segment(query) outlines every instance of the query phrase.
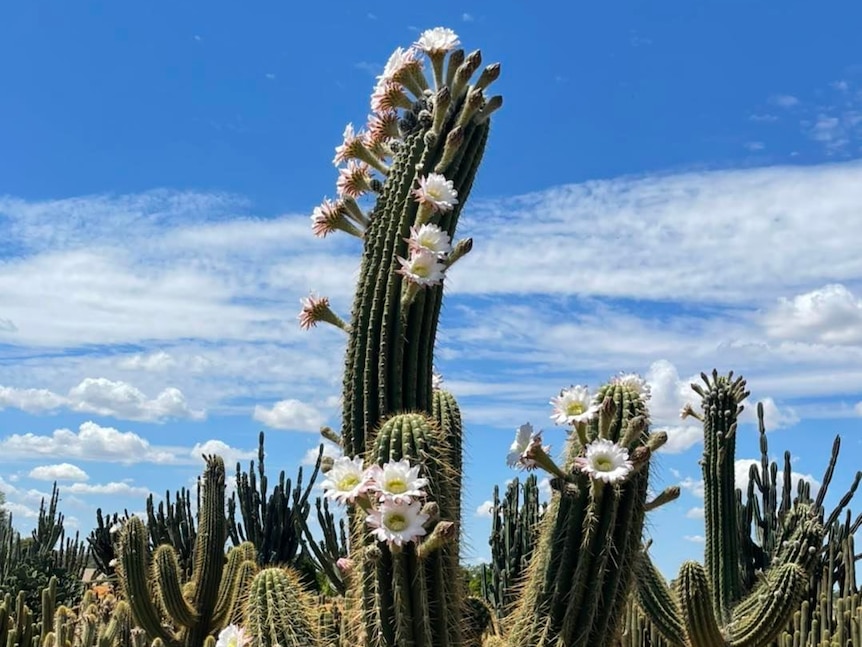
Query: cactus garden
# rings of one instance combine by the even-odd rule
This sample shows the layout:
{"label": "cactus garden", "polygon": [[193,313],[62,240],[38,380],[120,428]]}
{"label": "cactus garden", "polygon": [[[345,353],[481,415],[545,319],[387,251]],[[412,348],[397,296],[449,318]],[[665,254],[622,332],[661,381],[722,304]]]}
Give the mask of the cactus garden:
{"label": "cactus garden", "polygon": [[[651,557],[667,529],[649,523],[659,507],[677,505],[680,486],[656,487],[656,475],[669,434],[652,423],[650,386],[640,375],[620,371],[596,386],[572,385],[549,395],[548,419],[566,433],[563,447],[551,448],[539,426],[517,419],[492,501],[490,538],[465,533],[465,448],[470,431],[458,401],[437,372],[436,356],[448,282],[479,241],[459,233],[486,151],[494,151],[495,119],[507,109],[497,87],[506,70],[479,50],[466,51],[453,30],[436,26],[395,51],[376,80],[367,125],[347,124],[334,153],[337,197],[312,208],[310,227],[322,246],[341,236],[356,238],[361,248],[351,312],[337,312],[328,297],[312,292],[302,301],[297,325],[313,336],[325,325],[337,328],[345,343],[339,425],[321,428],[322,440],[339,449],[335,457],[320,452],[312,469],[268,479],[264,435],[249,469],[207,452],[197,483],[146,503],[146,515],[100,510],[89,535],[67,536],[55,486],[54,498],[44,502],[32,538],[21,537],[7,516],[0,530],[0,647],[862,647],[862,591],[856,578],[861,555],[854,543],[862,515],[852,512],[862,471],[850,482],[832,482],[838,460],[860,463],[836,436],[817,491],[793,478],[789,451],[779,466],[770,452],[763,406],[751,401],[746,378],[706,366],[681,416],[699,429],[704,501],[703,559],[684,562],[676,575],[664,574]],[[740,483],[735,472],[741,415],[748,408],[756,412],[761,460]],[[490,561],[482,565],[478,586],[467,584],[465,545],[490,545]],[[549,497],[540,497],[539,479],[547,479]],[[83,582],[87,565],[97,576]]]}

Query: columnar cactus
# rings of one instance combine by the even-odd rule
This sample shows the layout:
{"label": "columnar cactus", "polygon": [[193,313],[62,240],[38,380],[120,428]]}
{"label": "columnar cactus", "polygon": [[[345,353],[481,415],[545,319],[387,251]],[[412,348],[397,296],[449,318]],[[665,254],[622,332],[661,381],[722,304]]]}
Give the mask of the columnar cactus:
{"label": "columnar cactus", "polygon": [[[350,325],[332,312],[326,299],[310,297],[304,301],[300,324],[307,328],[325,320],[348,333],[342,402],[342,447],[347,458],[328,472],[329,492],[335,498],[352,503],[351,572],[346,623],[349,638],[370,645],[461,645],[462,580],[457,566],[461,491],[462,431],[458,407],[451,395],[433,389],[433,352],[442,301],[442,283],[449,268],[473,247],[470,240],[451,243],[485,148],[491,113],[502,105],[501,97],[486,98],[486,90],[499,74],[499,65],[489,65],[472,81],[483,60],[478,50],[466,56],[452,30],[437,28],[424,32],[413,48],[393,53],[372,97],[373,114],[364,135],[347,126],[342,144],[336,149],[335,164],[347,163],[340,171],[338,200],[325,202],[312,214],[314,232],[322,237],[338,229],[363,239],[362,263]],[[363,475],[366,460],[382,479],[386,470],[400,470],[429,487],[416,490],[413,498],[377,489],[370,495],[363,490],[369,478]],[[369,193],[375,194],[375,205],[366,213],[356,200]],[[430,60],[434,78],[426,79],[421,58],[423,51]]]}
{"label": "columnar cactus", "polygon": [[540,536],[519,603],[510,620],[509,647],[580,646],[611,646],[618,640],[624,618],[624,611],[639,551],[647,503],[648,470],[651,454],[666,441],[666,434],[649,432],[646,385],[634,376],[623,376],[602,387],[592,401],[583,386],[565,390],[557,401],[561,420],[573,425],[562,470],[552,463],[538,433],[527,440],[528,430],[521,429],[524,438],[516,439],[510,459],[523,465],[543,467],[556,476],[551,483],[557,492],[544,515]]}
{"label": "columnar cactus", "polygon": [[[194,547],[192,577],[185,582],[175,549],[169,544],[158,546],[150,559],[147,547],[147,528],[138,517],[128,519],[122,530],[118,568],[123,592],[129,603],[135,623],[153,640],[159,639],[166,647],[201,647],[207,639],[229,624],[237,612],[237,600],[242,597],[243,584],[248,582],[256,567],[256,551],[253,544],[245,543],[232,549],[225,560],[226,520],[224,511],[225,497],[225,468],[220,456],[206,457],[198,531]],[[166,626],[165,619],[174,627]]]}
{"label": "columnar cactus", "polygon": [[507,486],[505,493],[501,500],[499,487],[495,486],[492,501],[492,525],[489,540],[491,547],[491,563],[483,566],[483,595],[492,606],[499,618],[505,617],[517,601],[521,588],[520,584],[530,562],[538,535],[540,516],[544,510],[539,500],[538,478],[532,473],[523,483],[516,477]]}
{"label": "columnar cactus", "polygon": [[743,400],[748,396],[745,379],[721,376],[714,370],[711,378],[702,373],[705,388],[694,383],[692,387],[702,398],[702,416],[689,407],[683,413],[702,419],[704,431],[704,453],[702,461],[705,495],[706,567],[694,562],[685,562],[671,591],[645,555],[640,563],[637,591],[640,606],[669,643],[678,647],[764,647],[779,635],[798,609],[816,565],[824,534],[823,513],[819,500],[813,504],[798,502],[783,518],[782,530],[770,554],[770,564],[752,590],[746,590],[741,565],[742,547],[748,546],[745,535],[750,529],[741,527],[742,515],[734,479],[736,429]]}

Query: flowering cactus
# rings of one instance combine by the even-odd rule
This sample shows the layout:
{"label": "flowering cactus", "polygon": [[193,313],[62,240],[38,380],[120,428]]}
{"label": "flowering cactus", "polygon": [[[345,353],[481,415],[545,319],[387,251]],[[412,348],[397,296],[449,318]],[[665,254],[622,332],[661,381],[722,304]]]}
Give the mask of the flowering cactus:
{"label": "flowering cactus", "polygon": [[[305,298],[299,322],[305,329],[325,321],[348,333],[344,378],[341,445],[345,455],[331,466],[325,486],[327,497],[349,506],[352,528],[350,560],[341,571],[349,581],[342,644],[456,646],[477,642],[474,633],[464,636],[465,598],[458,561],[463,427],[455,398],[441,389],[431,367],[444,281],[453,264],[472,249],[472,240],[455,240],[456,227],[485,148],[491,114],[503,103],[499,97],[486,98],[485,91],[499,74],[499,65],[490,65],[472,82],[482,60],[479,51],[464,55],[452,30],[437,28],[424,32],[413,47],[394,51],[371,97],[372,115],[363,131],[348,123],[333,161],[339,168],[337,200],[326,200],[312,212],[312,230],[321,238],[340,231],[363,240],[362,264],[350,323],[335,314],[324,297]],[[560,495],[551,508],[509,640],[511,645],[611,644],[621,620],[646,508],[649,457],[666,437],[648,432],[645,386],[633,376],[619,377],[593,397],[582,387],[573,387],[554,400],[556,422],[572,426],[565,466],[558,467],[530,425],[522,426],[509,454],[510,465],[550,471]],[[366,211],[359,203],[371,194],[376,202]],[[432,79],[425,77],[423,53],[431,63]]]}

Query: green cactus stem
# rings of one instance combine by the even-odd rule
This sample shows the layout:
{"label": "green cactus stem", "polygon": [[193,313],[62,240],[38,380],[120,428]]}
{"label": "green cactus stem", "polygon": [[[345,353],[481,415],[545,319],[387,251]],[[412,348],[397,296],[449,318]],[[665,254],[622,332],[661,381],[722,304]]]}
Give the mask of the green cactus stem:
{"label": "green cactus stem", "polygon": [[250,634],[253,647],[314,647],[319,644],[316,608],[316,602],[312,596],[303,590],[299,574],[288,568],[268,567],[258,572],[252,581],[245,607],[245,629]]}
{"label": "green cactus stem", "polygon": [[[513,614],[508,644],[512,647],[579,646],[611,646],[618,640],[625,617],[624,610],[639,553],[646,505],[649,460],[651,453],[666,441],[666,434],[648,432],[648,415],[642,384],[632,379],[621,378],[613,381],[599,390],[595,400],[600,404],[598,414],[569,438],[564,469],[568,478],[551,481],[559,491],[553,498],[543,520],[538,545],[528,572],[522,599]],[[621,480],[611,484],[592,479],[579,468],[587,444],[597,440],[620,443],[632,457],[633,469]]]}
{"label": "green cactus stem", "polygon": [[[225,510],[225,467],[219,456],[205,456],[206,465],[203,477],[199,524],[193,555],[193,571],[190,579],[185,582],[176,550],[167,544],[158,547],[150,560],[147,549],[147,529],[137,517],[131,517],[122,530],[118,571],[124,595],[128,601],[136,624],[145,631],[151,640],[159,640],[167,647],[198,647],[224,627],[235,614],[235,607],[241,593],[241,574],[254,566],[255,548],[250,542],[231,549],[226,560],[224,549],[227,536]],[[173,627],[163,624],[164,616],[169,619]]]}

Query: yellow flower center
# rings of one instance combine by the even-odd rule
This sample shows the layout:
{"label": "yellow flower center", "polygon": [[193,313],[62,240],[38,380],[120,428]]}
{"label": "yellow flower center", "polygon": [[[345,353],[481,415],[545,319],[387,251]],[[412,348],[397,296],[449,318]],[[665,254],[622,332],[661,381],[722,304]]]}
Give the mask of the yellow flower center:
{"label": "yellow flower center", "polygon": [[585,407],[583,403],[578,401],[567,403],[566,410],[567,415],[579,415],[585,412]]}
{"label": "yellow flower center", "polygon": [[402,531],[408,527],[408,521],[405,515],[398,513],[394,513],[387,515],[386,524],[389,530],[396,532]]}
{"label": "yellow flower center", "polygon": [[394,494],[401,494],[407,491],[407,483],[402,479],[397,478],[393,478],[387,482],[387,491]]}
{"label": "yellow flower center", "polygon": [[593,463],[595,470],[605,472],[611,471],[614,467],[614,462],[607,456],[596,456]]}
{"label": "yellow flower center", "polygon": [[339,490],[344,491],[349,491],[355,488],[360,482],[359,477],[355,474],[348,474],[338,481],[338,486]]}

